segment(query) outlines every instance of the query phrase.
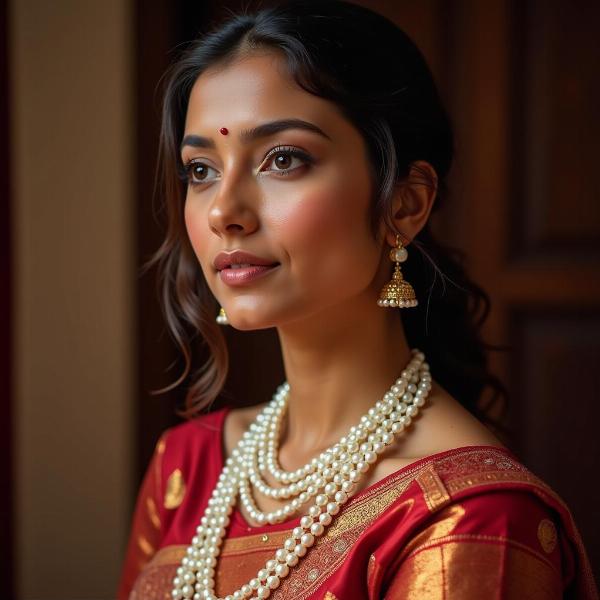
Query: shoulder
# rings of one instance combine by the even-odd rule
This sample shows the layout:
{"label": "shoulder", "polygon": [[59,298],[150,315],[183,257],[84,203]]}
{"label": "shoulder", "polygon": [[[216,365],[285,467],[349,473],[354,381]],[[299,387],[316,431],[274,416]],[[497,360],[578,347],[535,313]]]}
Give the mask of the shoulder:
{"label": "shoulder", "polygon": [[222,430],[226,409],[222,409],[196,417],[167,429],[161,435],[156,445],[152,461],[153,467],[159,474],[158,478],[163,494],[170,485],[182,489],[191,481],[221,468],[222,456]]}
{"label": "shoulder", "polygon": [[427,403],[406,433],[385,453],[369,479],[368,485],[379,479],[417,462],[433,458],[442,453],[462,448],[478,446],[506,449],[498,438],[444,389],[435,380]]}
{"label": "shoulder", "polygon": [[[409,515],[412,528],[406,531],[402,543],[389,552],[389,574],[398,574],[391,597],[403,597],[404,583],[428,564],[437,574],[463,573],[464,564],[487,566],[491,571],[484,574],[475,570],[472,581],[463,583],[475,586],[487,585],[500,586],[508,580],[526,582],[526,572],[540,574],[540,582],[548,589],[562,589],[561,577],[564,564],[571,564],[574,557],[567,542],[574,535],[575,527],[562,502],[545,483],[534,475],[507,450],[493,447],[474,447],[451,450],[431,459],[419,472],[403,499],[412,498]],[[399,532],[403,531],[403,524],[400,520],[396,525]],[[503,574],[495,569],[506,569]]]}
{"label": "shoulder", "polygon": [[221,409],[209,413],[198,416],[176,425],[165,430],[160,437],[157,446],[157,450],[170,451],[176,448],[195,447],[207,443],[214,443],[215,440],[220,438],[227,409]]}
{"label": "shoulder", "polygon": [[514,549],[527,547],[531,551],[560,567],[559,533],[561,529],[574,527],[567,509],[558,495],[542,480],[530,471],[507,449],[484,446],[473,446],[442,454],[416,477],[424,503],[424,512],[432,517],[434,523],[452,520],[452,535],[464,542],[470,541],[512,545]]}
{"label": "shoulder", "polygon": [[426,508],[421,524],[391,558],[387,575],[389,583],[387,598],[421,598],[429,586],[448,581],[448,597],[473,597],[494,596],[497,590],[504,589],[508,598],[560,598],[573,573],[563,573],[563,564],[573,564],[574,557],[566,542],[566,530],[560,516],[546,502],[530,489],[506,486],[506,488],[473,488],[470,494],[452,497],[432,514]]}
{"label": "shoulder", "polygon": [[408,437],[406,447],[415,446],[414,455],[425,456],[446,450],[466,446],[485,445],[503,447],[499,439],[480,421],[474,416],[444,389],[441,385],[434,381],[430,396],[414,429]]}

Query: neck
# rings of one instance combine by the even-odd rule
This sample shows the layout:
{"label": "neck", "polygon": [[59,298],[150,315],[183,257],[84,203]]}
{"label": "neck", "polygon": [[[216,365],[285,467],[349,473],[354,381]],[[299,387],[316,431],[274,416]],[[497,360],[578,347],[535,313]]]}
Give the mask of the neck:
{"label": "neck", "polygon": [[342,310],[338,307],[305,320],[285,325],[278,328],[287,380],[290,385],[290,394],[287,414],[280,442],[282,455],[286,452],[301,462],[304,455],[311,456],[337,441],[382,397],[409,362],[411,355],[405,336],[399,309],[381,308],[372,301],[372,297],[364,298],[359,297]]}

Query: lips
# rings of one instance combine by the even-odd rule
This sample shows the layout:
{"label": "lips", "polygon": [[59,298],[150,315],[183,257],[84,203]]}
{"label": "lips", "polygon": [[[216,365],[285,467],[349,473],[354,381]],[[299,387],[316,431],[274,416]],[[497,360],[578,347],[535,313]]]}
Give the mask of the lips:
{"label": "lips", "polygon": [[232,252],[220,252],[215,258],[213,262],[214,267],[219,271],[223,271],[225,269],[230,269],[234,270],[241,269],[245,269],[253,267],[271,267],[280,264],[276,261],[256,256],[247,252],[239,250],[236,250]]}

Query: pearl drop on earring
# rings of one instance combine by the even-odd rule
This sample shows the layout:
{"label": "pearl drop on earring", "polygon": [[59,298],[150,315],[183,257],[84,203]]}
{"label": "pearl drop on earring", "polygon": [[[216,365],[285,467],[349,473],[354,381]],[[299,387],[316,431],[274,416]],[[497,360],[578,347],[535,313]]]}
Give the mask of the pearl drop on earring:
{"label": "pearl drop on earring", "polygon": [[223,307],[220,307],[220,309],[219,313],[216,318],[216,322],[220,325],[229,325],[229,321],[226,313]]}

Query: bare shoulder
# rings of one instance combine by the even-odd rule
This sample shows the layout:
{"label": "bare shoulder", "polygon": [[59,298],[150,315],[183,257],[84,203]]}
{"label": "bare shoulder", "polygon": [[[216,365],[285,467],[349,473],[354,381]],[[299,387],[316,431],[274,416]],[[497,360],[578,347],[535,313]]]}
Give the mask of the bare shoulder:
{"label": "bare shoulder", "polygon": [[454,398],[440,385],[434,381],[427,403],[414,423],[407,431],[398,448],[399,455],[405,458],[420,458],[455,448],[474,445],[487,445],[499,447],[504,447],[500,440],[480,421],[475,417]]}
{"label": "bare shoulder", "polygon": [[437,382],[433,388],[434,394],[432,401],[432,407],[437,407],[437,414],[432,409],[432,426],[438,430],[442,429],[445,433],[445,442],[462,446],[471,445],[488,445],[504,447],[498,438],[480,421],[474,416],[446,391]]}
{"label": "bare shoulder", "polygon": [[434,381],[426,404],[419,415],[382,457],[367,476],[365,480],[359,484],[359,489],[369,486],[419,460],[444,451],[467,446],[484,446],[505,447],[498,438],[444,389]]}

